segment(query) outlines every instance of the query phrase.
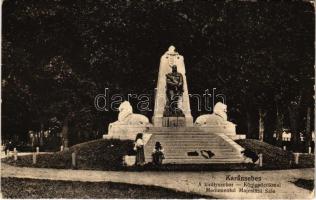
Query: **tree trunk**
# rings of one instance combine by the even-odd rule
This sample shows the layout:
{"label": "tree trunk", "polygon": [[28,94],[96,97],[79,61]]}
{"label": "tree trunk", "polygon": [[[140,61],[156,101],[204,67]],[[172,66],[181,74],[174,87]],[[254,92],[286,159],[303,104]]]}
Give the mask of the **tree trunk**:
{"label": "tree trunk", "polygon": [[247,138],[253,138],[252,135],[252,120],[251,115],[249,111],[248,110],[246,114],[247,120]]}
{"label": "tree trunk", "polygon": [[298,117],[299,105],[296,103],[291,103],[291,105],[289,107],[289,114],[290,122],[291,134],[291,138],[293,150],[295,150],[297,151],[299,147],[299,136],[297,124]]}
{"label": "tree trunk", "polygon": [[44,130],[44,126],[43,122],[41,122],[39,136],[39,146],[41,146],[42,148],[43,144],[43,140]]}
{"label": "tree trunk", "polygon": [[311,118],[311,108],[309,107],[308,106],[307,111],[306,127],[306,150],[308,153],[308,150],[311,145],[312,136],[311,135],[311,126],[310,122]]}
{"label": "tree trunk", "polygon": [[68,145],[69,139],[68,141],[69,135],[68,133],[69,129],[69,115],[67,115],[64,120],[64,122],[62,128],[62,146],[63,144],[64,148],[68,148],[70,146]]}
{"label": "tree trunk", "polygon": [[259,109],[259,140],[262,141],[264,140],[264,119],[265,115],[264,111],[261,110],[263,109]]}
{"label": "tree trunk", "polygon": [[282,140],[283,124],[283,117],[279,112],[277,108],[276,125],[276,135],[277,145],[281,147],[282,145]]}

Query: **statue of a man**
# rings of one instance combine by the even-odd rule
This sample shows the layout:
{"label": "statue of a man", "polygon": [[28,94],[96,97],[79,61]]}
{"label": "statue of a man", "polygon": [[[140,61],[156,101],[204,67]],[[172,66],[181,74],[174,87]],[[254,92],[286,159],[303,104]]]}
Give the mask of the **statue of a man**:
{"label": "statue of a man", "polygon": [[173,64],[172,68],[172,72],[167,74],[166,75],[166,92],[167,100],[165,109],[164,114],[165,117],[183,117],[184,115],[181,109],[179,108],[178,103],[179,99],[182,97],[183,91],[183,77],[181,73],[177,72],[177,66]]}

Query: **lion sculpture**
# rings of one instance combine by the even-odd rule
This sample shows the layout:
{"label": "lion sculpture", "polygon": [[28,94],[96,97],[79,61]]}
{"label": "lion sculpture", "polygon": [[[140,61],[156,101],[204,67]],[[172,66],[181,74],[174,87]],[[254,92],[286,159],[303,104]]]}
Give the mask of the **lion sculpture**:
{"label": "lion sculpture", "polygon": [[116,122],[123,124],[135,125],[139,125],[148,124],[149,122],[148,118],[146,116],[139,114],[135,114],[133,113],[133,109],[131,105],[128,101],[123,101],[125,102],[122,102],[118,109],[119,110],[118,121]]}
{"label": "lion sculpture", "polygon": [[219,125],[221,124],[232,123],[227,121],[227,105],[224,104],[220,102],[219,102],[215,104],[213,114],[208,114],[202,115],[197,118],[195,122],[195,125],[201,126],[204,125]]}

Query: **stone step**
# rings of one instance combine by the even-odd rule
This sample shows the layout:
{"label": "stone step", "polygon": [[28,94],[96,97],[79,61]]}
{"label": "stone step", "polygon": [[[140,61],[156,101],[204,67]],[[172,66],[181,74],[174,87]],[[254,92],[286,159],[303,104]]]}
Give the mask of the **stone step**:
{"label": "stone step", "polygon": [[[207,150],[206,148],[198,149],[185,149],[184,148],[180,149],[167,151],[165,150],[164,154],[166,158],[167,157],[173,155],[178,155],[183,156],[181,155],[187,156],[188,152],[192,152],[197,151],[200,155],[200,151],[203,150]],[[215,149],[217,150],[212,149],[212,151],[216,156],[221,155],[233,155],[237,156],[241,154],[238,152],[236,152],[231,149]],[[145,151],[145,157],[151,156],[153,152],[151,151]],[[188,156],[191,157],[195,157],[193,156]]]}
{"label": "stone step", "polygon": [[[236,154],[240,154],[240,152],[238,152],[231,148],[230,147],[226,148],[213,148],[211,149],[207,147],[203,147],[197,148],[192,147],[190,148],[182,147],[180,148],[164,148],[164,154],[168,154],[176,152],[182,152],[186,154],[188,152],[192,152],[196,151],[199,152],[203,150],[209,150],[213,152],[214,153],[230,153],[235,152]],[[145,153],[152,153],[154,148],[150,149],[149,148],[145,150]]]}
{"label": "stone step", "polygon": [[[164,146],[164,153],[167,154],[177,152],[182,152],[184,153],[196,151],[209,150],[213,152],[214,153],[230,153],[235,152],[238,154],[240,154],[240,152],[236,151],[236,150],[229,146],[205,146],[201,145],[199,146],[195,145],[187,146],[178,146],[174,145],[176,146]],[[151,149],[150,147],[145,150],[146,153],[152,153],[154,147],[153,145]]]}
{"label": "stone step", "polygon": [[203,134],[198,132],[196,133],[186,133],[188,134],[181,132],[177,132],[179,133],[151,133],[151,134],[156,136],[159,137],[170,137],[179,136],[191,138],[198,137],[217,137],[213,134]]}
{"label": "stone step", "polygon": [[[184,152],[175,152],[177,153],[164,154],[165,158],[174,157],[172,156],[179,157],[185,157],[190,158],[199,157],[203,158],[203,156],[201,156],[201,154],[197,156],[188,156],[188,154]],[[222,157],[220,156],[226,157],[228,157],[239,156],[240,158],[240,154],[234,153],[233,152],[227,153],[220,153],[216,152],[214,156],[215,157]],[[145,157],[150,158],[152,157],[152,153],[145,153]]]}
{"label": "stone step", "polygon": [[[202,147],[203,148],[177,148],[173,149],[169,148],[168,149],[164,149],[164,154],[166,155],[178,153],[187,154],[189,152],[196,152],[194,151],[201,152],[203,150],[209,150],[213,152],[215,154],[230,154],[232,153],[239,154],[241,153],[233,150],[234,149],[228,148],[223,149],[219,148],[215,148],[211,149]],[[150,150],[146,150],[145,152],[146,154],[150,154],[153,153],[153,148],[150,152]]]}
{"label": "stone step", "polygon": [[244,160],[240,158],[236,159],[228,159],[224,158],[214,159],[186,159],[180,158],[182,159],[165,159],[163,160],[163,164],[197,164],[203,164],[220,163],[242,163]]}
{"label": "stone step", "polygon": [[[197,141],[193,142],[181,141],[182,142],[174,141],[176,142],[168,141],[169,142],[158,140],[162,146],[162,147],[169,146],[195,146],[193,145],[200,146],[231,146],[227,144],[222,144],[218,142],[204,142],[204,143]],[[156,142],[156,141],[145,144],[148,146],[155,146]]]}
{"label": "stone step", "polygon": [[154,131],[156,132],[145,132],[148,133],[156,135],[185,135],[183,136],[190,135],[212,135],[215,133],[210,133],[198,131],[194,132],[190,131],[184,132],[185,131],[169,132],[158,132]]}
{"label": "stone step", "polygon": [[203,141],[195,140],[177,140],[162,140],[156,139],[158,140],[155,140],[147,142],[147,145],[155,145],[156,141],[159,141],[163,146],[170,145],[186,145],[190,144],[195,145],[204,145],[202,146],[212,145],[225,146],[228,144],[221,144],[220,141],[211,141],[205,140],[207,141],[201,140]]}
{"label": "stone step", "polygon": [[145,132],[203,132],[200,128],[196,127],[151,127]]}
{"label": "stone step", "polygon": [[164,161],[164,162],[173,160],[178,161],[182,160],[193,161],[203,161],[220,160],[227,160],[240,161],[244,159],[241,157],[236,157],[232,158],[234,157],[229,158],[228,156],[228,158],[224,157],[216,157],[218,158],[214,157],[209,159],[202,157],[197,158],[183,157],[173,157],[169,158],[165,158]]}
{"label": "stone step", "polygon": [[[167,151],[180,149],[195,150],[218,150],[225,149],[233,151],[234,150],[231,146],[225,145],[206,145],[190,144],[186,145],[182,144],[183,145],[178,144],[170,145],[166,145],[162,144],[164,150]],[[154,145],[149,145],[151,146],[147,146],[148,148],[146,149],[152,150],[154,149]]]}
{"label": "stone step", "polygon": [[203,139],[208,140],[217,141],[221,140],[220,141],[224,140],[221,138],[216,138],[211,136],[203,135],[191,136],[175,135],[155,135],[155,139],[158,138],[164,139],[167,140],[171,139],[175,139],[180,140],[178,139],[189,140],[199,140]]}
{"label": "stone step", "polygon": [[[230,146],[226,145],[227,146],[219,145],[195,145],[191,144],[193,145],[162,145],[165,152],[170,152],[168,151],[176,150],[178,149],[191,151],[192,150],[196,151],[201,150],[212,150],[210,151],[223,150],[228,151],[228,150],[232,151],[236,151]],[[147,150],[152,150],[154,149],[154,145],[150,146],[148,146]]]}
{"label": "stone step", "polygon": [[160,143],[163,147],[168,146],[172,146],[176,145],[178,146],[191,144],[194,145],[212,146],[231,146],[227,144],[221,144],[221,142],[209,141],[204,141],[202,142],[197,140],[195,141],[189,142],[191,141],[187,141],[181,140],[183,141],[179,141],[173,140],[175,141],[169,140],[168,141],[162,140],[155,140],[147,143],[146,145],[150,146],[154,146],[156,142],[157,141],[161,142]]}
{"label": "stone step", "polygon": [[[207,148],[203,148],[199,149],[184,149],[174,150],[170,151],[166,150],[164,152],[165,155],[176,154],[187,154],[188,152],[192,152],[196,151],[199,152],[203,150],[207,150]],[[213,149],[211,150],[214,154],[218,155],[216,154],[232,154],[232,153],[240,155],[239,154],[241,153],[231,150],[233,149]],[[145,151],[145,154],[151,154],[154,152],[150,151]]]}
{"label": "stone step", "polygon": [[[165,157],[163,163],[189,164],[222,163],[242,163],[244,160],[240,152],[235,149],[234,145],[230,139],[219,134],[215,133],[211,133],[203,132],[199,130],[195,127],[187,129],[187,127],[175,128],[166,127],[161,129],[161,127],[151,129],[157,131],[152,134],[150,139],[145,146],[145,158],[146,162],[152,162],[152,153],[156,142],[159,141],[164,149],[164,153]],[[200,155],[196,156],[188,156],[187,153],[197,151],[200,153],[201,150],[208,150],[212,151],[215,155],[211,158],[207,159]],[[163,132],[169,130],[174,130],[173,132]]]}
{"label": "stone step", "polygon": [[223,143],[225,144],[226,143],[222,141],[224,140],[215,140],[206,138],[198,139],[182,139],[184,138],[178,139],[170,139],[156,138],[152,140],[147,142],[147,144],[154,144],[158,141],[162,144],[190,144],[223,144]]}
{"label": "stone step", "polygon": [[[180,157],[197,158],[204,158],[198,150],[199,155],[197,156],[190,156],[184,151],[178,151],[176,152],[172,152],[164,153],[164,156],[167,158],[174,156],[176,157]],[[227,157],[233,157],[231,156],[243,157],[242,155],[236,152],[231,151],[229,152],[212,152],[215,154],[214,157],[222,157],[220,156]],[[145,152],[145,157],[150,157],[152,156],[152,152]]]}
{"label": "stone step", "polygon": [[186,138],[190,139],[199,138],[212,138],[216,139],[214,138],[220,139],[211,135],[201,134],[186,134],[188,135],[184,134],[156,134],[153,136],[163,138]]}
{"label": "stone step", "polygon": [[199,140],[203,139],[214,140],[214,141],[221,140],[222,142],[223,138],[216,137],[205,135],[195,135],[191,136],[177,135],[155,135],[154,139],[155,138],[168,139],[177,139],[196,140],[194,139]]}
{"label": "stone step", "polygon": [[230,159],[237,160],[243,160],[244,158],[239,156],[235,157],[237,156],[233,157],[234,156],[229,157],[221,156],[215,157],[215,156],[211,158],[197,157],[188,157],[184,156],[180,157],[173,156],[173,157],[166,158],[163,160],[179,160],[183,159],[192,160],[213,160],[224,159],[228,159],[232,160]]}
{"label": "stone step", "polygon": [[212,135],[198,135],[190,134],[192,135],[187,134],[189,135],[177,134],[167,134],[161,135],[163,134],[159,135],[161,134],[158,135],[154,135],[156,139],[157,138],[168,138],[173,139],[171,138],[176,138],[180,139],[178,138],[191,139],[197,139],[206,138],[215,140],[218,139],[216,140],[223,139]]}
{"label": "stone step", "polygon": [[178,145],[185,144],[206,145],[216,145],[221,146],[221,145],[225,146],[227,144],[221,144],[222,141],[217,141],[199,140],[167,140],[163,140],[155,139],[155,140],[147,142],[147,145],[155,145],[155,143],[159,141],[161,145]]}
{"label": "stone step", "polygon": [[[184,156],[193,157],[197,157],[201,156],[201,155],[200,151],[198,156],[189,156],[187,152],[183,151],[184,152],[179,151],[178,152],[166,153],[164,153],[165,157],[174,156]],[[216,155],[214,156],[228,155],[226,156],[234,155],[232,156],[237,156],[241,155],[235,152],[214,152],[212,153]],[[147,157],[152,155],[152,152],[145,152],[145,156]]]}
{"label": "stone step", "polygon": [[212,162],[215,163],[217,161],[221,161],[221,162],[225,161],[229,163],[230,162],[237,162],[241,163],[245,161],[243,158],[230,157],[228,158],[221,157],[217,158],[205,159],[207,158],[201,158],[195,159],[179,157],[180,158],[165,159],[163,160],[163,164],[168,163],[191,163],[193,164],[198,162],[199,163],[208,163]]}
{"label": "stone step", "polygon": [[[162,143],[162,146],[165,151],[165,152],[179,149],[194,150],[198,151],[199,150],[209,150],[213,151],[218,150],[222,150],[229,151],[227,150],[234,151],[238,151],[231,146],[227,144],[200,144],[192,143],[194,144],[186,143],[188,144],[181,143],[171,144],[173,143],[168,144]],[[147,144],[146,149],[153,150],[155,146],[153,143],[152,145],[148,145]]]}
{"label": "stone step", "polygon": [[216,138],[211,136],[205,135],[192,135],[188,136],[182,135],[155,135],[155,138],[170,139],[188,139],[192,140],[196,139],[200,140],[201,139],[218,140],[222,140],[222,138]]}
{"label": "stone step", "polygon": [[182,139],[170,139],[156,138],[151,141],[149,141],[148,140],[147,145],[151,144],[155,144],[158,140],[161,144],[186,144],[190,143],[195,144],[218,144],[225,143],[221,140],[213,140],[206,138],[205,140],[204,138],[200,139],[193,139],[195,140],[186,139],[180,138]]}
{"label": "stone step", "polygon": [[[177,157],[178,158],[205,158],[201,155],[195,156],[189,156],[185,153],[182,153],[182,155],[179,151],[179,153],[169,154],[164,154],[165,158]],[[233,157],[243,157],[238,154],[234,153],[228,154],[230,153],[216,153],[213,157],[217,158],[218,157],[228,158]],[[152,158],[152,153],[147,153],[149,154],[145,154],[145,158]]]}

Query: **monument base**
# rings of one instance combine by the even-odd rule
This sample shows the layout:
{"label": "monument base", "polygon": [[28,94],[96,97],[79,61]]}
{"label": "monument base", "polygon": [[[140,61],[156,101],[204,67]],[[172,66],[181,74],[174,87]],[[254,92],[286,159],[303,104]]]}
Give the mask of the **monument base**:
{"label": "monument base", "polygon": [[224,104],[220,102],[219,102],[215,105],[213,114],[205,114],[198,117],[195,122],[195,126],[204,131],[204,132],[213,133],[221,133],[227,136],[233,140],[244,139],[246,138],[245,135],[240,135],[236,134],[236,124],[233,123],[227,120],[227,105]]}
{"label": "monument base", "polygon": [[186,122],[184,117],[163,117],[162,122],[162,126],[165,127],[181,127],[186,126]]}
{"label": "monument base", "polygon": [[[166,122],[164,118],[166,118],[168,117],[161,117],[163,116],[159,117],[155,116],[152,119],[153,125],[156,127],[166,127]],[[186,124],[183,126],[193,126],[193,120],[192,116],[188,116],[184,117],[180,117],[185,119],[181,119],[181,121],[184,120],[184,124]],[[168,119],[169,118],[170,118],[169,116]],[[180,118],[179,116],[178,118]]]}
{"label": "monument base", "polygon": [[146,132],[151,125],[137,125],[119,124],[111,123],[109,126],[108,134],[103,137],[105,139],[111,139],[130,140],[135,140],[137,134]]}
{"label": "monument base", "polygon": [[213,125],[197,126],[200,130],[202,130],[206,132],[213,133],[222,133],[234,140],[240,139],[244,139],[244,135],[242,135],[239,137],[236,133],[236,125],[231,123],[226,123],[228,124]]}

